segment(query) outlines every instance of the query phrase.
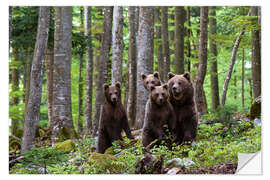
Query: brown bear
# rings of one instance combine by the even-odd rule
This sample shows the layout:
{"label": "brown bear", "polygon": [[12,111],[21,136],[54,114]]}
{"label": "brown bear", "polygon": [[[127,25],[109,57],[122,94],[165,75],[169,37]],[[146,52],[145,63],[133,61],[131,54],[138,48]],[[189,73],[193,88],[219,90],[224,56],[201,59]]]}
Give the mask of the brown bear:
{"label": "brown bear", "polygon": [[134,139],[134,138],[131,133],[127,118],[126,112],[123,105],[121,101],[121,84],[118,82],[114,85],[109,86],[106,82],[103,86],[105,98],[105,102],[103,106],[102,107],[100,119],[99,123],[98,144],[98,152],[100,153],[104,153],[107,148],[111,146],[112,146],[112,142],[116,140],[123,140],[122,136],[121,135],[122,130],[124,130],[126,134],[128,139]]}
{"label": "brown bear", "polygon": [[152,73],[154,74],[149,74],[147,75],[143,74],[141,75],[143,82],[144,87],[146,88],[149,93],[151,91],[151,87],[158,86],[162,85],[161,84],[159,77],[159,73],[157,72]]}
{"label": "brown bear", "polygon": [[170,127],[173,127],[173,123],[175,120],[175,118],[172,106],[168,100],[169,95],[168,92],[168,86],[169,85],[165,84],[161,86],[152,86],[151,89],[148,101],[146,106],[145,119],[143,127],[142,138],[142,143],[144,147],[146,147],[152,142],[156,139],[159,141],[168,139],[168,130],[170,130]]}
{"label": "brown bear", "polygon": [[176,119],[176,121],[174,129],[178,130],[177,131],[176,134],[175,141],[177,144],[181,144],[182,142],[191,141],[196,137],[197,131],[198,117],[194,101],[194,90],[190,79],[190,75],[188,72],[181,75],[176,75],[170,72],[168,74],[169,98],[170,102],[172,105],[175,113]]}

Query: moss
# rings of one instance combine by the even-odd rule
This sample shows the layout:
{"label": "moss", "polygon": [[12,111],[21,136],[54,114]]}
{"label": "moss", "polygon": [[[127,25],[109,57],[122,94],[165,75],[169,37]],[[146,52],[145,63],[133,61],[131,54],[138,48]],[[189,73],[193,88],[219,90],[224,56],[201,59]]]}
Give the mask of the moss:
{"label": "moss", "polygon": [[23,136],[23,129],[18,129],[15,133],[14,135],[19,138],[21,139]]}
{"label": "moss", "polygon": [[260,96],[256,98],[253,102],[250,109],[250,117],[251,119],[260,118],[261,116],[261,96]]}
{"label": "moss", "polygon": [[105,154],[109,154],[113,155],[117,153],[116,151],[118,151],[115,149],[127,149],[131,147],[132,143],[128,143],[124,141],[118,140],[114,141],[112,144],[114,145],[110,147],[105,151]]}
{"label": "moss", "polygon": [[71,140],[67,140],[63,142],[56,143],[54,147],[56,150],[65,151],[70,151],[74,150],[75,146],[75,143]]}
{"label": "moss", "polygon": [[126,167],[126,163],[122,161],[121,161],[116,157],[112,155],[108,154],[102,154],[94,152],[90,155],[89,160],[89,164],[90,164],[92,168],[98,170],[94,173],[100,173],[104,174],[109,173],[117,173],[119,172]]}
{"label": "moss", "polygon": [[115,154],[114,149],[114,147],[112,146],[110,147],[106,150],[104,154],[108,154],[113,155]]}
{"label": "moss", "polygon": [[78,139],[79,137],[75,130],[73,130],[75,129],[71,130],[65,127],[63,127],[60,129],[59,136],[59,140],[62,141],[69,139],[74,139],[72,138]]}

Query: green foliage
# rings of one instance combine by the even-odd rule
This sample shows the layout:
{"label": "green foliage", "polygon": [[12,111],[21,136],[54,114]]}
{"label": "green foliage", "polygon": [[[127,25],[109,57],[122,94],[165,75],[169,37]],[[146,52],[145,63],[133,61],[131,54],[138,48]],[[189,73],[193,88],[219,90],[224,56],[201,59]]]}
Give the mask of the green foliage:
{"label": "green foliage", "polygon": [[50,147],[45,147],[41,148],[34,148],[30,151],[24,152],[23,157],[16,166],[16,169],[11,170],[10,173],[13,174],[40,174],[47,174],[48,172],[48,167],[52,167],[56,165],[67,160],[67,156],[61,151],[55,150],[54,148]]}

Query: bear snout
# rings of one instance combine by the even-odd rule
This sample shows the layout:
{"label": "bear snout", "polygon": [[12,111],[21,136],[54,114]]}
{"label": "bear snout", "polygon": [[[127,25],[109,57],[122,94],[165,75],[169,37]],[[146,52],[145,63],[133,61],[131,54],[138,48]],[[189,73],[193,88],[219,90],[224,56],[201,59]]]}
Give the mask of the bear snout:
{"label": "bear snout", "polygon": [[112,102],[116,102],[117,101],[117,97],[115,95],[111,97]]}

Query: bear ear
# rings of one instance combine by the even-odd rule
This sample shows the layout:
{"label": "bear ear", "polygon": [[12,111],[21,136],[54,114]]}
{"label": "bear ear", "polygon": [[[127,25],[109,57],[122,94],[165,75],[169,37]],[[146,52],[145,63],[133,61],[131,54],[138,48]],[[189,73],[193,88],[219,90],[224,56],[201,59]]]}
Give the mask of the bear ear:
{"label": "bear ear", "polygon": [[168,86],[169,85],[165,84],[161,86],[163,87],[163,88],[167,90],[168,90]]}
{"label": "bear ear", "polygon": [[145,74],[141,74],[142,80],[144,80],[147,76]]}
{"label": "bear ear", "polygon": [[103,86],[104,91],[106,91],[109,87],[109,86],[106,82]]}
{"label": "bear ear", "polygon": [[153,76],[154,74],[154,78],[155,77],[159,79],[159,73],[158,72],[154,72]]}
{"label": "bear ear", "polygon": [[190,83],[190,73],[188,72],[187,72],[183,75]]}
{"label": "bear ear", "polygon": [[155,86],[151,86],[150,91],[153,91],[155,88]]}
{"label": "bear ear", "polygon": [[121,89],[121,83],[117,81],[115,85],[117,88]]}
{"label": "bear ear", "polygon": [[168,79],[170,79],[174,77],[176,75],[170,72],[168,74]]}

